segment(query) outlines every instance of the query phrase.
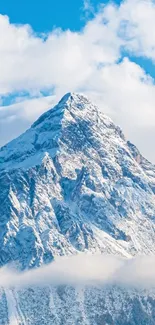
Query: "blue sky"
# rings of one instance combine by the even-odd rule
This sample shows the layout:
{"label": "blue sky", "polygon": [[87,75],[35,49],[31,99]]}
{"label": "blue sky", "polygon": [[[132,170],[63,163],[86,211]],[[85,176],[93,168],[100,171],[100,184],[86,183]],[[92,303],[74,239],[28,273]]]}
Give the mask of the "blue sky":
{"label": "blue sky", "polygon": [[[54,27],[60,27],[63,29],[79,30],[83,27],[85,19],[84,20],[83,4],[83,0],[28,0],[24,1],[18,0],[0,0],[0,13],[5,14],[9,16],[12,23],[30,24],[36,32],[41,32],[50,31]],[[102,2],[98,0],[92,0],[91,3],[95,10]],[[109,2],[108,0],[104,0],[103,3],[105,4]],[[114,2],[118,4],[122,1],[118,0]]]}
{"label": "blue sky", "polygon": [[111,117],[115,123],[120,125],[129,139],[138,146],[144,155],[155,162],[155,155],[153,150],[155,135],[155,0],[116,0],[112,2],[107,0],[103,1],[95,0],[13,0],[0,0],[0,7],[0,145],[2,145],[26,130],[37,117],[51,107],[68,91],[82,92],[98,105],[102,111]]}

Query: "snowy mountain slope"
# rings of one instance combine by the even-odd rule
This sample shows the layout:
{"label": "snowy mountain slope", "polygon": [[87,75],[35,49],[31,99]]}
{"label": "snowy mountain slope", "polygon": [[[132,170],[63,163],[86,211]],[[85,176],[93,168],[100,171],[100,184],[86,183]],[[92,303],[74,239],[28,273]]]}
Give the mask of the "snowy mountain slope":
{"label": "snowy mountain slope", "polygon": [[155,292],[147,292],[144,290],[139,291],[128,289],[125,290],[118,287],[106,287],[102,288],[96,287],[78,287],[58,286],[60,287],[31,288],[20,291],[21,290],[3,290],[0,294],[0,324],[7,325],[40,325],[72,325],[76,324],[81,325],[154,325],[155,321]]}
{"label": "snowy mountain slope", "polygon": [[120,128],[114,125],[112,121],[98,110],[87,98],[77,94],[66,94],[55,107],[43,115],[22,135],[0,149],[0,265],[13,261],[23,269],[36,266],[49,262],[57,255],[74,254],[79,251],[104,252],[129,257],[141,253],[146,254],[150,252],[155,252],[155,167],[140,155],[136,147],[126,140]]}

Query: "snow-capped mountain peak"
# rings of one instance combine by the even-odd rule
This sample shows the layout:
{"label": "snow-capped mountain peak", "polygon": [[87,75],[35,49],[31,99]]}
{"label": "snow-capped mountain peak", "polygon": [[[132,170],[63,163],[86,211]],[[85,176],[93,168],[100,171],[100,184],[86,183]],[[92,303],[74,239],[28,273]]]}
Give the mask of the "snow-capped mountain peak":
{"label": "snow-capped mountain peak", "polygon": [[[91,127],[96,129],[104,126],[105,131],[106,133],[106,128],[112,129],[116,132],[121,133],[120,129],[115,127],[111,120],[107,117],[99,112],[96,106],[91,103],[87,98],[82,95],[71,93],[64,96],[56,106],[45,113],[32,125],[32,127],[19,137],[0,149],[0,169],[18,167],[27,167],[31,165],[34,165],[43,159],[45,152],[50,150],[50,154],[53,158],[55,156],[60,146],[61,139],[65,139],[67,133],[66,131],[70,132],[69,136],[80,142],[80,136],[86,131],[91,131]],[[85,145],[85,138],[83,143]]]}
{"label": "snow-capped mountain peak", "polygon": [[154,238],[155,232],[154,221],[155,209],[154,205],[155,199],[154,193],[155,185],[155,167],[141,156],[137,149],[131,143],[127,142],[120,128],[119,128],[83,95],[69,93],[63,97],[56,106],[44,114],[33,124],[31,128],[19,137],[0,149],[1,221],[2,230],[0,239],[1,247],[0,255],[2,264],[14,260],[22,265],[22,268],[29,267],[50,261],[56,255],[70,254],[80,251],[98,251],[109,252],[125,256],[131,256],[141,252],[154,251]]}
{"label": "snow-capped mountain peak", "polygon": [[[143,157],[135,146],[125,139],[121,129],[117,126],[83,95],[69,93],[63,97],[56,106],[44,114],[33,124],[31,128],[19,137],[0,149],[0,266],[13,263],[20,269],[29,269],[48,263],[58,256],[76,254],[81,252],[114,254],[128,258],[141,254],[155,253],[155,167]],[[5,288],[0,290],[0,322],[7,325],[12,323],[33,325],[42,324],[53,324],[58,325],[67,324],[102,325],[147,324],[154,325],[154,304],[155,296],[154,292],[148,293],[114,287],[91,288],[55,287],[46,288],[12,289]]]}

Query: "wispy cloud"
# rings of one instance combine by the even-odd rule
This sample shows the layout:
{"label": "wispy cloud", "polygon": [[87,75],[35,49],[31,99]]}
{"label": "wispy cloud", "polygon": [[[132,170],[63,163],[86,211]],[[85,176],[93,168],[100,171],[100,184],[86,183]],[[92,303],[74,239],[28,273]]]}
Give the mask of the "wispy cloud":
{"label": "wispy cloud", "polygon": [[147,289],[155,287],[155,256],[145,257],[139,257],[128,260],[112,256],[98,255],[92,255],[80,254],[80,255],[69,257],[61,257],[56,261],[48,265],[35,270],[32,270],[21,273],[17,273],[11,270],[7,267],[0,269],[0,286],[5,287],[23,287],[36,286],[59,285],[69,285],[73,286],[80,285],[101,286],[109,284],[132,288],[138,288]]}
{"label": "wispy cloud", "polygon": [[89,18],[89,15],[95,14],[95,10],[93,4],[92,5],[91,0],[84,0],[83,3],[83,10],[87,18],[88,16]]}

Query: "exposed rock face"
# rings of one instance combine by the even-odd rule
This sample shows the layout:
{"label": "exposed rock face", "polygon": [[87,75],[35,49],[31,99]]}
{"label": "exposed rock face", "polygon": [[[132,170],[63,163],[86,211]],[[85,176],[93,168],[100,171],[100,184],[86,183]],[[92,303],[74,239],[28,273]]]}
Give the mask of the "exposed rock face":
{"label": "exposed rock face", "polygon": [[[98,110],[87,98],[77,94],[66,94],[55,107],[40,117],[29,130],[19,137],[0,149],[0,262],[1,266],[5,265],[10,262],[15,262],[20,269],[25,269],[39,266],[52,261],[55,256],[73,254],[83,251],[108,253],[126,257],[130,257],[139,254],[155,253],[155,167],[144,158],[140,154],[136,147],[126,140],[120,128],[114,125],[112,121]],[[5,320],[1,324],[8,324],[8,307],[6,301],[16,301],[16,312],[18,316],[17,324],[56,324],[122,325],[155,324],[154,307],[154,295],[143,299],[143,293],[140,298],[135,292],[131,294],[114,289],[94,290],[88,288],[77,294],[74,288],[36,289],[25,290],[24,293],[9,291],[1,293],[1,300],[6,307],[6,316],[1,318]],[[37,290],[41,290],[41,294],[47,302],[48,308],[44,308],[40,321],[33,313],[39,302]],[[146,318],[146,322],[141,322],[135,318],[135,303],[141,312],[142,319]],[[75,316],[73,310],[66,311],[68,304],[72,304],[71,294],[75,297]],[[123,300],[126,299],[126,307],[131,308],[132,317],[122,318],[127,316]],[[91,316],[91,304],[93,304],[93,294],[96,300],[93,310],[94,316]],[[118,321],[116,315],[117,303],[118,299],[122,299],[119,306]],[[29,303],[31,296],[36,299],[36,307]],[[64,317],[64,311],[71,313]],[[53,311],[56,305],[59,310]],[[24,303],[23,294],[26,298]],[[109,304],[105,303],[108,298]]]}

